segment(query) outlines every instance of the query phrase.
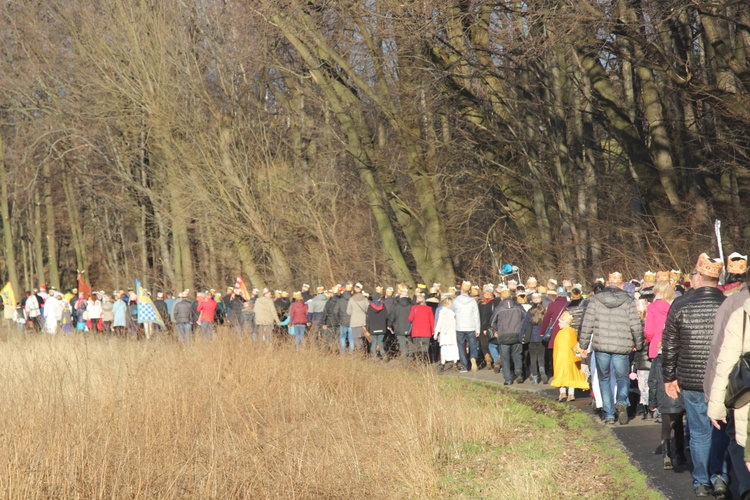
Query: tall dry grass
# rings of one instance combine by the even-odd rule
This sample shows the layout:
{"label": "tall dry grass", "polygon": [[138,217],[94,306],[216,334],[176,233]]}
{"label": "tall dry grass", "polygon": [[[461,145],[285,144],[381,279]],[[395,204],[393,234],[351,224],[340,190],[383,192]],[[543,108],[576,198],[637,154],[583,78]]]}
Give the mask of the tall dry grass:
{"label": "tall dry grass", "polygon": [[439,473],[435,463],[449,451],[452,432],[462,432],[455,420],[460,413],[453,403],[440,395],[431,372],[378,366],[360,360],[322,354],[313,349],[294,352],[286,347],[270,349],[231,337],[184,347],[168,341],[135,342],[116,339],[38,336],[18,338],[14,332],[0,346],[0,460],[5,470],[0,471],[0,494],[4,497],[33,497],[312,498],[380,498],[436,496]]}

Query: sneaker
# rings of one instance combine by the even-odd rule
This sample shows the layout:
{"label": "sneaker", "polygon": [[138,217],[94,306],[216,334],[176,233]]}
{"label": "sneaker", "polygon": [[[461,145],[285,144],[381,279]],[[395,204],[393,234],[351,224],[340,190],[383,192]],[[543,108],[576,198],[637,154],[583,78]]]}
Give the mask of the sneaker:
{"label": "sneaker", "polygon": [[558,402],[565,402],[566,400],[567,399],[565,394],[560,394],[558,398]]}
{"label": "sneaker", "polygon": [[476,372],[478,371],[478,367],[475,359],[473,357],[471,360],[471,370],[472,372]]}
{"label": "sneaker", "polygon": [[717,498],[728,498],[729,491],[727,485],[721,477],[717,477],[715,482],[713,486],[714,496]]}
{"label": "sneaker", "polygon": [[468,370],[462,366],[459,369],[459,373],[468,373]]}
{"label": "sneaker", "polygon": [[624,425],[628,423],[628,419],[627,408],[624,403],[621,402],[616,404],[616,413],[618,417],[618,420],[621,425]]}
{"label": "sneaker", "polygon": [[445,364],[443,363],[444,364],[440,364],[439,370],[440,372],[444,372],[445,368]]}
{"label": "sneaker", "polygon": [[542,380],[542,384],[548,384],[549,380],[549,379],[545,373],[541,374]]}
{"label": "sneaker", "polygon": [[503,385],[507,386],[512,385],[512,381],[504,381]]}
{"label": "sneaker", "polygon": [[605,418],[603,421],[604,425],[608,425],[606,426],[613,425],[611,426],[615,425],[615,421],[614,418]]}
{"label": "sneaker", "polygon": [[571,395],[568,395],[567,400],[567,402],[571,402],[575,401],[576,398],[575,397],[572,393]]}
{"label": "sneaker", "polygon": [[523,383],[524,379],[522,375],[521,374],[517,374],[515,381],[515,382],[519,384]]}
{"label": "sneaker", "polygon": [[710,496],[710,492],[711,492],[710,486],[702,484],[701,484],[696,488],[695,489],[695,495],[698,497],[706,497]]}

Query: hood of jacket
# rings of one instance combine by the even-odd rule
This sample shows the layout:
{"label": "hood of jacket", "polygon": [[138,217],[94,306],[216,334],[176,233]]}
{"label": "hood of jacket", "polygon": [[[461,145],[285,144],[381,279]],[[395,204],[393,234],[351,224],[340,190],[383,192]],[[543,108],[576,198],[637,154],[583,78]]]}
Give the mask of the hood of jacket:
{"label": "hood of jacket", "polygon": [[379,311],[383,309],[384,308],[384,304],[382,302],[378,301],[374,301],[369,304],[377,311]]}
{"label": "hood of jacket", "polygon": [[344,291],[341,295],[340,299],[348,300],[352,297],[352,293],[349,291]]}
{"label": "hood of jacket", "polygon": [[631,296],[626,292],[616,287],[606,287],[601,293],[597,295],[597,299],[605,306],[610,309],[619,307],[628,301],[632,300]]}
{"label": "hood of jacket", "polygon": [[359,293],[352,296],[351,299],[352,300],[356,302],[360,302],[369,300],[361,293]]}

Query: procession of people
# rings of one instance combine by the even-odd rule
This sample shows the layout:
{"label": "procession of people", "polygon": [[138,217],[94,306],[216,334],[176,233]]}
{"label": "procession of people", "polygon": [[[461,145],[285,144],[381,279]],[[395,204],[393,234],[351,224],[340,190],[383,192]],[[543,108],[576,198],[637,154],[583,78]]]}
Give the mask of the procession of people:
{"label": "procession of people", "polygon": [[241,278],[223,294],[213,290],[156,293],[155,298],[136,282],[136,289],[90,292],[41,288],[26,292],[11,313],[3,315],[22,333],[109,335],[146,340],[159,337],[190,345],[192,332],[199,332],[206,342],[228,333],[271,345],[285,342],[299,350],[311,343],[338,355],[361,355],[377,362],[435,363],[439,372],[493,370],[505,386],[528,382],[559,388],[558,402],[576,401],[576,393],[589,395],[604,425],[626,425],[631,418],[652,419],[661,425],[663,470],[686,464],[688,452],[693,465],[692,479],[696,496],[727,497],[732,467],[744,499],[750,496],[750,455],[747,445],[750,403],[743,406],[724,404],[732,371],[743,353],[750,350],[750,334],[745,335],[750,303],[747,282],[747,256],[734,252],[725,262],[701,253],[692,271],[683,275],[679,270],[650,272],[626,281],[618,271],[596,280],[588,290],[571,279],[550,278],[541,286],[535,276],[479,285],[466,281],[444,288],[441,284],[385,287],[375,286],[370,293],[360,282],[346,281],[328,288],[303,284],[298,291],[245,289]]}

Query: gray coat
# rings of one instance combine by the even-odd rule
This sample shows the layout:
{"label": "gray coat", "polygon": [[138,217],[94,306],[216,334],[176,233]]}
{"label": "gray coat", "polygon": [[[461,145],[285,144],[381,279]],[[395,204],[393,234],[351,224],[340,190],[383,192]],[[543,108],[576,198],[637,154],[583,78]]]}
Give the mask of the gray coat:
{"label": "gray coat", "polygon": [[580,346],[586,350],[593,336],[593,351],[615,354],[630,354],[634,348],[639,351],[643,348],[644,342],[643,328],[638,316],[635,303],[628,293],[616,287],[608,286],[601,292],[591,298],[584,314],[579,340]]}
{"label": "gray coat", "polygon": [[175,323],[191,323],[192,301],[188,300],[181,300],[176,302],[173,308],[173,315]]}

